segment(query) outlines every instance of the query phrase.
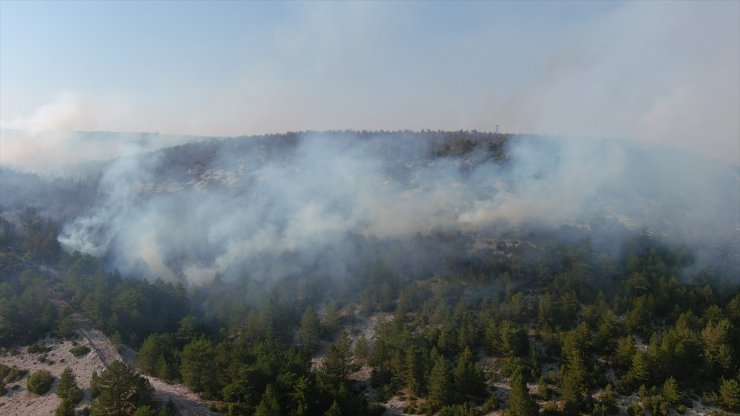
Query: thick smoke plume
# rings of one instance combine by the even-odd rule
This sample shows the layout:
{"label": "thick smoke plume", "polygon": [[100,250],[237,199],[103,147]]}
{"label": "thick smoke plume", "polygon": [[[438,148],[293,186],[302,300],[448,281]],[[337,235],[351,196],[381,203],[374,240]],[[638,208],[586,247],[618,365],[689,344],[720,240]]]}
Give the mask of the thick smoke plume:
{"label": "thick smoke plume", "polygon": [[233,279],[246,275],[263,281],[311,271],[339,277],[353,274],[353,267],[374,254],[357,241],[387,242],[410,241],[418,237],[456,233],[477,237],[489,237],[519,229],[556,230],[566,227],[588,228],[595,222],[610,221],[621,227],[647,231],[671,241],[699,247],[722,247],[731,253],[740,248],[739,183],[737,167],[662,148],[645,148],[619,141],[594,141],[515,136],[506,141],[499,137],[486,146],[477,146],[446,156],[444,144],[422,134],[378,134],[373,136],[335,133],[208,142],[117,159],[106,168],[100,180],[98,197],[87,211],[65,225],[60,240],[67,249],[101,255],[122,273],[206,283],[218,275]]}

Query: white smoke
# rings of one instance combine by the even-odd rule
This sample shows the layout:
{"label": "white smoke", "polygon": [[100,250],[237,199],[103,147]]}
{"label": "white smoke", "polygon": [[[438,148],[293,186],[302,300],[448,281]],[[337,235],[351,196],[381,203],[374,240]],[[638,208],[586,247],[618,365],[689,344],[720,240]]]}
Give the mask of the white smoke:
{"label": "white smoke", "polygon": [[586,224],[595,217],[618,218],[635,228],[647,228],[672,240],[693,244],[721,241],[736,245],[740,231],[738,174],[733,167],[687,156],[665,148],[647,149],[616,141],[594,141],[516,137],[511,140],[506,163],[486,161],[478,154],[467,158],[428,158],[428,145],[399,138],[363,140],[351,136],[329,139],[314,135],[300,139],[298,144],[266,158],[256,145],[241,153],[221,153],[201,171],[193,173],[188,184],[168,182],[154,173],[162,168],[159,154],[119,159],[105,172],[100,198],[88,212],[65,226],[60,240],[69,250],[79,250],[104,256],[121,272],[205,282],[217,275],[249,275],[264,280],[287,276],[318,265],[327,273],[348,274],[353,263],[366,254],[351,249],[352,236],[379,241],[391,241],[440,232],[485,233],[492,228],[532,227],[554,230],[564,225]]}

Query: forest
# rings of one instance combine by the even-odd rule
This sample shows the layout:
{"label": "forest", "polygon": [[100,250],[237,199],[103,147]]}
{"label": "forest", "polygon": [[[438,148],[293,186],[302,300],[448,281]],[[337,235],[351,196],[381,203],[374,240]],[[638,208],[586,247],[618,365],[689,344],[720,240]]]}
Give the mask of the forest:
{"label": "forest", "polygon": [[[169,415],[174,410],[152,402],[151,387],[141,374],[184,384],[210,402],[213,411],[228,415],[381,415],[390,399],[402,402],[404,414],[478,415],[500,410],[511,416],[544,414],[655,415],[683,414],[697,405],[710,406],[717,414],[740,411],[740,284],[733,257],[715,266],[700,263],[692,246],[668,241],[645,229],[620,228],[609,245],[593,231],[566,225],[554,230],[508,229],[486,236],[465,232],[433,232],[396,240],[354,235],[347,240],[357,252],[368,253],[354,263],[349,276],[332,275],[320,267],[307,268],[266,281],[246,270],[234,277],[233,271],[202,284],[124,273],[111,268],[106,257],[64,250],[58,241],[63,225],[35,208],[13,209],[14,215],[0,216],[0,347],[10,350],[48,337],[75,338],[72,312],[82,312],[117,345],[136,350],[135,367],[119,362],[93,378],[91,415]],[[434,144],[431,158],[464,157],[482,146],[495,163],[506,163],[505,137],[468,138],[451,135]],[[59,414],[74,414],[74,375],[67,375]],[[196,149],[188,146],[167,154],[187,166],[181,153]],[[123,399],[115,388],[123,384],[136,393]],[[165,176],[181,169],[171,162]],[[61,308],[52,301],[59,297],[68,304]]]}

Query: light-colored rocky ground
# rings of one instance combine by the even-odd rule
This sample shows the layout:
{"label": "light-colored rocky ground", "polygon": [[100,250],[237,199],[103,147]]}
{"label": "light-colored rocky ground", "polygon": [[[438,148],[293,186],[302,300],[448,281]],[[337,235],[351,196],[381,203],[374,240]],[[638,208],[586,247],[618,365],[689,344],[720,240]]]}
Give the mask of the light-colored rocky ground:
{"label": "light-colored rocky ground", "polygon": [[[102,372],[105,368],[101,360],[92,351],[86,355],[78,358],[69,352],[73,345],[71,341],[62,341],[49,338],[46,342],[51,351],[46,354],[46,362],[42,363],[38,360],[45,354],[34,354],[28,353],[27,348],[20,349],[18,355],[12,355],[7,351],[0,355],[0,363],[7,365],[29,370],[29,374],[35,371],[44,369],[49,371],[56,379],[50,391],[40,396],[27,391],[27,376],[20,380],[7,386],[9,392],[4,396],[0,398],[0,414],[10,416],[18,416],[53,415],[56,408],[61,401],[55,394],[58,378],[66,367],[70,367],[75,374],[78,384],[85,392],[85,396],[78,409],[89,405],[89,395],[87,391],[90,385],[91,376],[93,371]],[[80,344],[87,345],[86,340],[81,340]],[[18,390],[13,389],[14,384],[19,386]]]}
{"label": "light-colored rocky ground", "polygon": [[[105,369],[105,365],[121,359],[121,357],[105,335],[93,328],[87,328],[81,333],[85,335],[78,340],[78,344],[90,346],[92,350],[87,355],[77,358],[69,352],[73,345],[71,341],[64,341],[53,339],[46,339],[47,346],[51,348],[44,363],[38,361],[43,354],[29,354],[26,348],[22,348],[16,356],[7,351],[0,356],[0,363],[28,370],[31,372],[44,369],[49,371],[57,378],[48,393],[40,396],[30,392],[26,388],[27,376],[16,382],[8,385],[8,393],[0,399],[0,416],[51,416],[61,401],[55,394],[58,378],[66,367],[70,367],[76,376],[78,384],[85,393],[83,400],[78,406],[78,410],[90,405],[89,390],[92,372],[97,371],[99,375]],[[162,404],[172,399],[179,415],[208,415],[213,414],[208,408],[207,404],[185,386],[178,384],[169,384],[152,377],[147,377],[155,389],[155,400]],[[18,385],[19,389],[13,389],[13,385]]]}
{"label": "light-colored rocky ground", "polygon": [[[44,368],[58,378],[68,365],[75,374],[79,385],[85,393],[84,398],[77,409],[90,405],[89,389],[92,372],[97,371],[99,375],[110,363],[123,359],[108,337],[96,328],[80,314],[73,314],[72,317],[76,324],[80,335],[77,343],[91,347],[91,352],[78,359],[68,351],[73,347],[72,342],[47,338],[46,343],[52,350],[46,354],[47,358],[45,363],[38,361],[43,354],[29,354],[26,348],[19,349],[20,354],[12,355],[8,352],[0,355],[0,363],[33,372]],[[50,391],[40,396],[27,391],[26,384],[27,376],[23,379],[8,386],[8,394],[0,398],[0,416],[51,416],[61,401],[55,394],[57,381],[52,385]],[[213,415],[205,402],[183,385],[172,385],[152,377],[147,377],[155,389],[155,399],[160,405],[172,399],[179,415]],[[128,363],[132,364],[132,355],[127,353]],[[11,389],[15,385],[19,385],[18,389]]]}

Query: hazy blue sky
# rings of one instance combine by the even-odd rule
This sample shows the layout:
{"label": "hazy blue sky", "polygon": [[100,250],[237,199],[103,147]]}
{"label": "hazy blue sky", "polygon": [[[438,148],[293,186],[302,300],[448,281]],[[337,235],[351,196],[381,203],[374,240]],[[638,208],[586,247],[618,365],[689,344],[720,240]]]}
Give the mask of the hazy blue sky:
{"label": "hazy blue sky", "polygon": [[541,132],[587,136],[628,137],[654,143],[671,143],[738,163],[740,153],[740,1],[709,2],[386,2],[312,3],[238,2],[91,2],[24,2],[0,0],[0,119],[4,128],[22,129],[36,135],[47,129],[87,129],[229,135],[312,129],[468,129],[493,130],[498,123],[504,131]]}

